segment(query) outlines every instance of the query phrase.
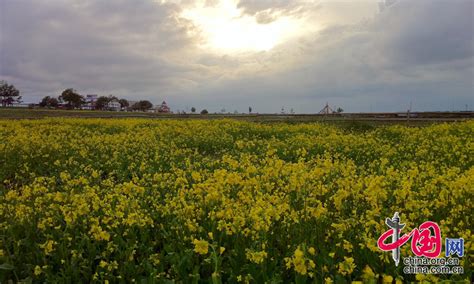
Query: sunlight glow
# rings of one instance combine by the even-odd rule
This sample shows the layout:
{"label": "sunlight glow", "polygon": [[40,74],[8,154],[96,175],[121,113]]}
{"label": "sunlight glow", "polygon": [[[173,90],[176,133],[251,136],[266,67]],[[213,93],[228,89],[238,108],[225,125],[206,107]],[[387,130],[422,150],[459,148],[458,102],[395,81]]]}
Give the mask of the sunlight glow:
{"label": "sunlight glow", "polygon": [[266,51],[296,35],[300,29],[301,21],[288,17],[280,17],[271,23],[265,24],[258,24],[253,16],[241,15],[241,11],[236,7],[236,3],[231,0],[223,0],[214,6],[210,6],[206,7],[203,5],[183,11],[182,17],[190,20],[202,31],[205,38],[205,42],[202,47],[225,52],[254,51]]}

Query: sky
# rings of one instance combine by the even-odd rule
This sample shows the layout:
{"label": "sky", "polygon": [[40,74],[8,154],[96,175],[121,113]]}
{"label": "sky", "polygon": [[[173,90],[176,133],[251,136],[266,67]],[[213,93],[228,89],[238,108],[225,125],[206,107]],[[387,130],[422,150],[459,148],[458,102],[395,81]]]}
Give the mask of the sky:
{"label": "sky", "polygon": [[21,92],[24,102],[39,102],[45,95],[58,96],[65,88],[73,88],[81,94],[113,95],[131,100],[149,100],[156,105],[165,100],[173,111],[190,111],[191,107],[217,112],[248,112],[249,105],[257,113],[277,113],[281,112],[318,113],[327,102],[333,108],[341,107],[346,112],[379,112],[406,111],[411,105],[413,111],[474,110],[474,0],[315,0],[107,0],[0,0],[0,79],[15,85]]}

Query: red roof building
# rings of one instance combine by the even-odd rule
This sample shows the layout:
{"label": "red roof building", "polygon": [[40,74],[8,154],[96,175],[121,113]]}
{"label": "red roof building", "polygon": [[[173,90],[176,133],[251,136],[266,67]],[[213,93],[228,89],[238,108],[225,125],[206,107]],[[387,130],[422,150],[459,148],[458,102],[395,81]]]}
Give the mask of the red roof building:
{"label": "red roof building", "polygon": [[163,113],[170,113],[170,109],[167,105],[165,101],[163,101],[161,105],[158,109],[158,112]]}

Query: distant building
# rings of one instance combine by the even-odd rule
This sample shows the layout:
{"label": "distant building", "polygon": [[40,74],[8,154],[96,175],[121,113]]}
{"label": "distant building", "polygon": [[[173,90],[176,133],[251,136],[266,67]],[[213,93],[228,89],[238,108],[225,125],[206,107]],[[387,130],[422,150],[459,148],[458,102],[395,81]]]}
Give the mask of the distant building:
{"label": "distant building", "polygon": [[107,110],[116,111],[120,111],[121,109],[121,105],[117,99],[115,99],[111,100],[107,105],[106,108]]}
{"label": "distant building", "polygon": [[98,95],[96,94],[87,94],[85,98],[85,103],[82,107],[82,109],[93,110],[95,109],[95,104],[98,98]]}
{"label": "distant building", "polygon": [[158,108],[158,112],[163,113],[170,113],[171,111],[169,107],[168,107],[166,102],[164,100],[161,105]]}
{"label": "distant building", "polygon": [[86,102],[91,102],[93,103],[97,101],[98,97],[98,95],[96,94],[87,94],[86,97]]}

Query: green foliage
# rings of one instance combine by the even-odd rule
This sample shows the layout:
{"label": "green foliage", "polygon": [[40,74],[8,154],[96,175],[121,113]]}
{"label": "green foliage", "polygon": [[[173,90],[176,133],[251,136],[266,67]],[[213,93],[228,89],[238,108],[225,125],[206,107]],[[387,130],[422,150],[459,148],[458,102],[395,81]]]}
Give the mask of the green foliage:
{"label": "green foliage", "polygon": [[1,103],[3,107],[11,105],[14,103],[20,103],[22,98],[20,95],[20,92],[16,89],[14,85],[11,85],[7,83],[8,82],[2,80],[1,82],[0,80],[0,97]]}
{"label": "green foliage", "polygon": [[66,102],[68,108],[80,108],[85,102],[85,101],[84,97],[71,88],[64,90],[60,96],[59,97],[59,101],[62,102]]}
{"label": "green foliage", "polygon": [[45,96],[41,101],[39,104],[41,107],[49,107],[54,108],[58,107],[59,103],[58,99],[53,97],[47,96]]}
{"label": "green foliage", "polygon": [[121,99],[117,101],[120,103],[122,109],[125,108],[129,107],[129,101],[125,99]]}
{"label": "green foliage", "polygon": [[135,110],[145,111],[152,108],[153,106],[153,105],[150,101],[146,100],[142,100],[132,105],[132,109]]}

